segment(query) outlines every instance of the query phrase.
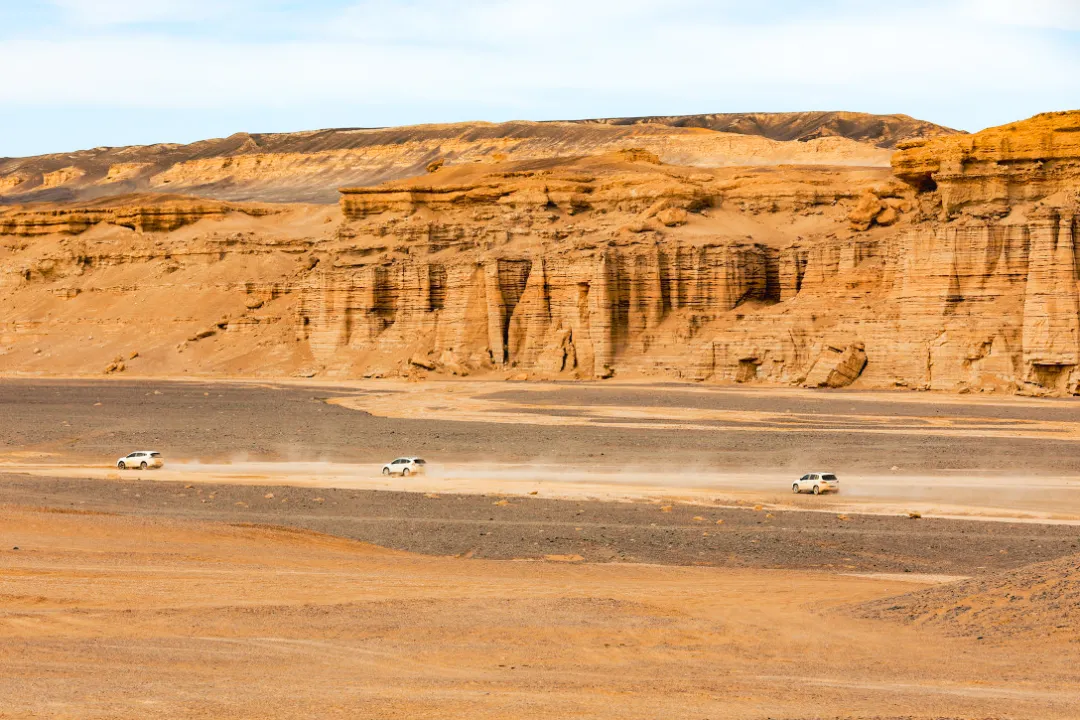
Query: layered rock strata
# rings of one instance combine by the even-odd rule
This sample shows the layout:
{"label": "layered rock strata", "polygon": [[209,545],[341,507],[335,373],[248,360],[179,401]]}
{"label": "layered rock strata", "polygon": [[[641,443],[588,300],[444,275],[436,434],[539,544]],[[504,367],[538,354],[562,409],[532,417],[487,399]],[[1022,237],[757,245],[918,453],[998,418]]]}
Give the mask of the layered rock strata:
{"label": "layered rock strata", "polygon": [[902,142],[892,162],[896,175],[927,193],[933,193],[940,206],[941,219],[948,220],[965,215],[989,218],[1000,218],[1010,215],[1018,205],[1037,201],[1060,192],[1075,194],[1080,183],[1080,112],[1059,112],[1040,115],[1028,120],[990,129],[971,135],[956,135]]}
{"label": "layered rock strata", "polygon": [[[1080,178],[1071,174],[1080,154],[1066,129],[1080,124],[1077,114],[1058,114],[964,138],[940,138],[899,150],[893,171],[873,168],[773,167],[699,168],[672,165],[646,147],[584,157],[463,165],[436,163],[412,179],[342,189],[340,207],[235,205],[192,199],[143,196],[123,203],[22,206],[0,212],[0,372],[97,372],[138,351],[123,372],[356,377],[486,373],[501,377],[556,378],[657,377],[722,383],[1080,394]],[[154,329],[132,347],[130,327],[151,317]],[[975,160],[950,165],[957,153]]]}
{"label": "layered rock strata", "polygon": [[24,207],[0,208],[0,236],[25,237],[49,236],[54,234],[78,235],[100,224],[128,228],[139,233],[156,232],[169,232],[205,219],[223,219],[232,213],[256,217],[275,214],[280,211],[272,206],[239,205],[178,196],[174,197],[155,195],[133,195],[55,207]]}

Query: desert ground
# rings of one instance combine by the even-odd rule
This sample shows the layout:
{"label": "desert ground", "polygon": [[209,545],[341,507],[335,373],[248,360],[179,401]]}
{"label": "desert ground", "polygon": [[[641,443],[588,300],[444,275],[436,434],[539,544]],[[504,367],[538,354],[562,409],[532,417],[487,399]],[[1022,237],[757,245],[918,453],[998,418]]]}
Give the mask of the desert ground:
{"label": "desert ground", "polygon": [[[1080,421],[1070,400],[786,390],[752,392],[687,385],[373,381],[336,384],[203,381],[6,379],[0,390],[0,718],[598,717],[808,718],[1075,718],[1080,688],[1076,578],[1080,572]],[[835,470],[844,490],[837,496],[792,495],[789,481],[808,470]],[[116,458],[144,447],[165,453],[164,470],[118,472]],[[395,456],[416,454],[432,463],[426,476],[385,478],[378,469]]]}

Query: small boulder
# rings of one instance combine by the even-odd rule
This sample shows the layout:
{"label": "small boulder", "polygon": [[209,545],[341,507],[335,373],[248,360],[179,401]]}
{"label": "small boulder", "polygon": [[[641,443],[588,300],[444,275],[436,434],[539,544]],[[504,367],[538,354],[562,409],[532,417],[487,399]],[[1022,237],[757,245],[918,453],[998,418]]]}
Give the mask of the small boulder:
{"label": "small boulder", "polygon": [[856,206],[848,215],[848,219],[854,229],[861,231],[868,230],[874,222],[876,217],[881,213],[885,206],[877,195],[867,190],[860,198]]}
{"label": "small boulder", "polygon": [[656,213],[656,219],[666,227],[675,227],[685,225],[688,220],[688,214],[686,210],[681,208],[667,208]]}
{"label": "small boulder", "polygon": [[821,353],[808,373],[803,385],[809,388],[841,388],[850,385],[860,376],[868,362],[864,344],[860,342],[855,342],[844,349],[833,347],[826,347]]}
{"label": "small boulder", "polygon": [[895,224],[899,219],[899,213],[895,207],[889,206],[884,209],[876,216],[875,221],[878,225],[885,227]]}
{"label": "small boulder", "polygon": [[437,366],[435,362],[426,358],[414,356],[409,358],[409,363],[413,366],[424,369],[424,370],[433,371],[437,369]]}

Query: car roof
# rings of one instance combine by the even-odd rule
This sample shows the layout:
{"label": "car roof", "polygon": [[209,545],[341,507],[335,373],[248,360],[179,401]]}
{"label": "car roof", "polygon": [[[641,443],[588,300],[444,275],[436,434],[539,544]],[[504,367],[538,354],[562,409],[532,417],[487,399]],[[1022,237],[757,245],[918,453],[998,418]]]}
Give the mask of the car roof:
{"label": "car roof", "polygon": [[806,474],[817,474],[821,475],[828,474],[836,474],[831,471],[812,471]]}
{"label": "car roof", "polygon": [[156,453],[159,451],[149,450],[135,450],[137,451],[133,451],[133,453],[137,452],[140,453],[144,453],[151,454]]}

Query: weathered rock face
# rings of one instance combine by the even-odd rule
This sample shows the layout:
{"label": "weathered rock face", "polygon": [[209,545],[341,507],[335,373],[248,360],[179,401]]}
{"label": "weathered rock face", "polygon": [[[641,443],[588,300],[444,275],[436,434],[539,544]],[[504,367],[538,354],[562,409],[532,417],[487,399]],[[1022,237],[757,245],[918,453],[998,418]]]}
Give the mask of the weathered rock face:
{"label": "weathered rock face", "polygon": [[138,232],[169,232],[205,219],[222,219],[233,213],[255,217],[274,214],[279,211],[272,206],[239,205],[185,197],[131,195],[49,208],[27,207],[0,208],[0,236],[35,237],[55,234],[78,235],[100,224],[129,228]]}
{"label": "weathered rock face", "polygon": [[[768,249],[754,244],[667,248],[636,245],[539,256],[527,253],[450,265],[428,260],[404,260],[392,266],[325,274],[316,285],[302,288],[298,323],[301,340],[310,343],[315,358],[330,367],[341,351],[431,358],[433,365],[455,372],[514,367],[549,375],[565,373],[584,378],[611,376],[621,358],[658,351],[681,355],[678,338],[691,339],[695,323],[706,323],[745,302],[767,300]],[[678,327],[660,327],[674,318],[682,318]]]}
{"label": "weathered rock face", "polygon": [[925,191],[935,190],[944,219],[952,219],[964,213],[989,218],[1005,217],[1019,204],[1037,201],[1062,191],[1075,193],[1080,184],[1080,112],[1045,113],[1029,120],[989,129],[973,135],[955,135],[901,143],[892,163],[897,176]]}
{"label": "weathered rock face", "polygon": [[[577,158],[433,166],[412,179],[342,190],[340,207],[234,205],[191,199],[142,197],[136,202],[17,207],[0,214],[0,372],[98,372],[137,351],[123,372],[154,374],[243,374],[339,377],[442,374],[543,378],[659,377],[726,383],[1080,394],[1080,185],[1069,169],[1080,157],[1060,135],[1074,117],[1056,115],[1009,127],[1008,137],[1052,133],[1025,150],[964,164],[951,176],[932,151],[991,147],[1002,128],[967,138],[941,138],[897,153],[895,177],[888,169],[819,167],[680,167],[641,147]],[[132,347],[130,327],[142,323],[155,328]]]}
{"label": "weathered rock face", "polygon": [[303,340],[311,344],[315,358],[331,366],[343,348],[356,353],[406,354],[456,373],[497,368],[517,368],[547,374],[592,378],[610,376],[621,356],[681,353],[680,338],[688,341],[697,325],[708,323],[743,303],[766,303],[779,291],[775,281],[776,252],[764,244],[720,237],[664,241],[667,231],[687,225],[692,214],[703,219],[720,200],[722,182],[713,174],[655,169],[655,159],[633,153],[610,157],[611,162],[580,163],[572,171],[526,170],[477,177],[469,171],[395,185],[343,190],[342,207],[345,220],[338,237],[358,245],[378,237],[396,257],[364,255],[347,262],[343,257],[301,293],[299,329]]}

